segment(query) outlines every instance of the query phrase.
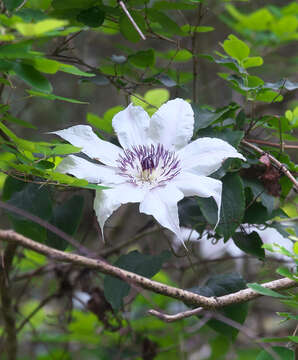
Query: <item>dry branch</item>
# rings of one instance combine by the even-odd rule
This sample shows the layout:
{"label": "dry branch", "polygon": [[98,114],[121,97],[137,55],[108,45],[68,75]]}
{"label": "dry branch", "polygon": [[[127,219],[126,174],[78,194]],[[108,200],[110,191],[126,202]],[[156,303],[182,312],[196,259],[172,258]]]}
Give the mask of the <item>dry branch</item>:
{"label": "dry branch", "polygon": [[[1,240],[18,244],[42,254],[50,258],[58,261],[70,263],[88,268],[95,269],[102,273],[114,276],[134,285],[187,303],[205,308],[209,308],[213,309],[254,299],[262,295],[250,289],[243,290],[227,295],[216,298],[202,296],[189,291],[167,285],[157,282],[136,274],[111,265],[103,260],[97,259],[93,259],[79,255],[60,251],[34,241],[26,237],[11,230],[0,230],[0,238]],[[287,289],[297,286],[298,282],[287,278],[283,278],[278,280],[272,281],[262,285],[266,288],[276,290]]]}

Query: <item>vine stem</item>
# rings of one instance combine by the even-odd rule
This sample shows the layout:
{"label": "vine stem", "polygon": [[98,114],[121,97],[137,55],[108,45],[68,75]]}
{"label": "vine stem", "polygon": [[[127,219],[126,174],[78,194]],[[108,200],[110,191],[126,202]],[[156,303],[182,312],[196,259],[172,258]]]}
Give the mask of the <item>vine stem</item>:
{"label": "vine stem", "polygon": [[1,307],[4,325],[5,332],[5,348],[7,352],[7,360],[17,360],[17,350],[18,346],[17,342],[16,319],[16,315],[13,307],[11,289],[9,277],[9,273],[12,265],[13,259],[17,246],[16,242],[7,243],[2,260],[2,269],[0,266],[0,289]]}
{"label": "vine stem", "polygon": [[[220,308],[229,305],[249,301],[262,295],[251,289],[241,290],[237,292],[216,298],[202,296],[192,292],[160,283],[139,275],[111,265],[104,260],[94,259],[79,255],[61,251],[51,248],[45,245],[34,241],[12,230],[0,230],[0,239],[7,242],[18,244],[58,261],[70,263],[77,265],[95,269],[102,273],[114,276],[124,281],[140,287],[193,305],[211,309]],[[288,278],[283,278],[278,280],[273,281],[263,284],[263,287],[275,290],[286,289],[298,286],[298,282]],[[157,315],[151,310],[150,314]]]}
{"label": "vine stem", "polygon": [[260,148],[257,146],[252,144],[248,141],[243,139],[240,143],[252,149],[262,155],[266,153],[271,162],[275,164],[282,173],[290,179],[290,180],[294,185],[296,191],[298,191],[298,182],[288,169],[287,169],[285,165],[280,162],[274,157],[270,154],[265,152]]}

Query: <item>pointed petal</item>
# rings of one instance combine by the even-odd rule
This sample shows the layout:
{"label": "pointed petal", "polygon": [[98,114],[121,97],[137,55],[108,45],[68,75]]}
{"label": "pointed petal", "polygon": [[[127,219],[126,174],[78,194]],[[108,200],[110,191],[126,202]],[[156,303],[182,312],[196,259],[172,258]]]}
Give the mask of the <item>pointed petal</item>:
{"label": "pointed petal", "polygon": [[89,156],[90,158],[95,159],[107,165],[112,166],[118,166],[116,161],[119,157],[119,156],[123,151],[122,149],[111,143],[102,140],[93,132],[91,127],[87,125],[77,125],[63,130],[52,132],[51,133],[58,135],[69,142],[73,145],[82,148],[82,152]]}
{"label": "pointed petal", "polygon": [[124,178],[116,173],[117,169],[115,168],[92,163],[78,156],[70,155],[63,159],[61,163],[57,166],[56,171],[63,173],[67,173],[73,175],[78,178],[86,180],[91,183],[107,185],[117,184],[125,182]]}
{"label": "pointed petal", "polygon": [[183,193],[171,184],[166,185],[168,186],[154,188],[148,192],[143,200],[140,205],[140,212],[144,213],[148,215],[152,215],[162,226],[170,230],[176,234],[178,238],[182,240],[179,226],[179,222],[177,202],[183,198]]}
{"label": "pointed petal", "polygon": [[148,132],[150,119],[148,114],[142,107],[138,106],[134,106],[131,103],[127,108],[120,112],[115,115],[112,121],[112,125],[118,137],[119,142],[124,149],[129,148],[133,146],[140,145],[146,145],[148,142]]}
{"label": "pointed petal", "polygon": [[181,161],[181,165],[182,169],[200,175],[208,176],[220,168],[223,162],[228,158],[237,158],[241,159],[245,161],[246,160],[243,155],[238,152],[235,148],[228,143],[220,139],[214,138],[209,138],[200,138],[192,142],[179,151],[178,155]]}
{"label": "pointed petal", "polygon": [[122,204],[131,203],[141,202],[145,196],[146,190],[133,184],[129,183],[122,183],[124,184],[117,185],[113,188],[100,191],[96,191],[96,195],[94,203],[94,209],[96,213],[99,224],[101,229],[103,235],[103,228],[106,221],[116,209],[118,209]]}
{"label": "pointed petal", "polygon": [[218,209],[218,220],[216,226],[217,226],[220,219],[221,200],[222,194],[222,182],[218,180],[208,177],[204,176],[200,176],[184,171],[172,180],[172,182],[177,188],[183,192],[184,196],[213,197],[217,205]]}
{"label": "pointed petal", "polygon": [[190,104],[182,99],[178,98],[169,101],[160,107],[153,115],[151,119],[149,132],[150,134],[150,138],[156,143],[161,143],[167,148],[173,150],[178,150],[185,146],[190,140],[193,134],[194,124],[194,114]]}

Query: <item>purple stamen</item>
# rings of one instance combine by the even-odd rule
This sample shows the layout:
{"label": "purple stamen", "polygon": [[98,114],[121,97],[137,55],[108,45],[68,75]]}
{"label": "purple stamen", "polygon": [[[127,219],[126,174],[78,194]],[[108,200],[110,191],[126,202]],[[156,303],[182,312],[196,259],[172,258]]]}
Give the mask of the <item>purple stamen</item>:
{"label": "purple stamen", "polygon": [[149,146],[144,145],[134,146],[129,149],[125,149],[123,154],[119,156],[118,161],[119,174],[127,178],[131,182],[137,185],[148,184],[152,187],[163,185],[177,176],[180,172],[180,161],[175,153],[164,148],[163,144],[151,145]]}

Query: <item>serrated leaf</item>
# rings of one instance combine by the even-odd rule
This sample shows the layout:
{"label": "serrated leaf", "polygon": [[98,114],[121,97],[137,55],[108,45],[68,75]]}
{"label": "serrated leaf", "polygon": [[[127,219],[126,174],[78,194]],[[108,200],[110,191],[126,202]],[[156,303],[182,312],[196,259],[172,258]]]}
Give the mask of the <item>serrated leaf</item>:
{"label": "serrated leaf", "polygon": [[[150,278],[160,271],[163,263],[165,261],[170,257],[170,253],[168,251],[164,251],[159,255],[154,255],[154,256],[142,254],[137,251],[133,251],[126,255],[123,255],[118,259],[114,265],[121,268],[135,273],[146,277]],[[110,303],[115,310],[120,309],[123,305],[123,301],[124,297],[128,295],[130,288],[129,284],[117,278],[107,275],[104,280],[104,294],[106,298]]]}

